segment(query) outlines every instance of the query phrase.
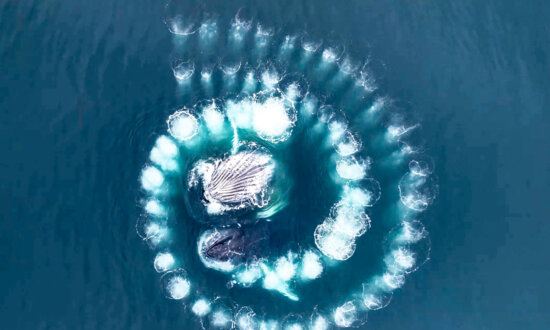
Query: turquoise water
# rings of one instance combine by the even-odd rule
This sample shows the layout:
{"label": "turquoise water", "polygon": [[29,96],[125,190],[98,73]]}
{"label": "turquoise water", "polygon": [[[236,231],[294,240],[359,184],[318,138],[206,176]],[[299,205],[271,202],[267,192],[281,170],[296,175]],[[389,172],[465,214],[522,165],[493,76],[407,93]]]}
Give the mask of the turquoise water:
{"label": "turquoise water", "polygon": [[[195,296],[183,301],[166,300],[161,277],[152,266],[157,251],[135,232],[148,217],[143,207],[149,195],[139,181],[157,137],[168,134],[165,120],[183,106],[199,112],[198,102],[215,97],[221,104],[238,95],[248,69],[260,76],[269,67],[286,77],[281,83],[294,80],[324,103],[340,110],[363,144],[358,156],[373,160],[367,175],[380,182],[382,198],[368,210],[372,227],[357,240],[357,249],[350,259],[338,263],[323,255],[324,272],[318,280],[295,285],[301,300],[294,302],[258,283],[249,288],[226,285],[232,276],[205,268],[196,255],[196,240],[208,221],[194,221],[185,204],[187,167],[196,160],[230,151],[232,137],[197,149],[180,146],[182,170],[172,177],[182,185],[161,200],[172,208],[168,222],[172,231],[169,247],[189,277],[196,296],[224,296],[224,302],[252,307],[257,314],[283,321],[299,316],[306,324],[314,308],[327,315],[358,292],[369,278],[382,273],[389,232],[407,215],[420,219],[429,231],[430,260],[407,277],[386,308],[369,312],[365,328],[471,329],[486,328],[543,328],[548,322],[547,266],[544,262],[548,229],[544,199],[548,185],[548,49],[548,6],[534,2],[527,5],[508,3],[465,4],[438,2],[414,5],[367,2],[333,3],[188,3],[166,6],[162,3],[6,2],[2,4],[0,90],[2,147],[2,246],[3,318],[6,329],[68,328],[201,328],[190,307]],[[263,143],[285,167],[288,205],[270,218],[271,247],[261,255],[273,259],[287,251],[316,250],[312,233],[338,200],[341,181],[333,169],[338,158],[330,144],[326,145],[327,129],[314,129],[323,116],[307,121],[299,113],[289,141],[272,145],[244,130],[239,136]],[[384,141],[384,133],[395,122],[410,127],[420,124],[406,140],[412,146],[422,147],[422,158],[434,163],[439,194],[426,211],[412,214],[399,205],[398,181],[408,170],[409,156],[395,156],[401,145]],[[338,80],[338,66],[322,68],[322,50],[332,46],[340,54],[366,66],[369,80],[377,88],[353,89],[360,75]],[[179,14],[193,22],[216,21],[218,33],[210,44],[197,32],[185,38],[171,34],[165,21]],[[235,49],[226,44],[232,22],[238,13],[253,22],[244,48]],[[323,42],[310,60],[299,49],[283,60],[279,48],[287,36],[296,36],[297,49],[308,40]],[[210,90],[199,79],[203,67],[228,66],[242,63],[234,82],[215,70]],[[195,66],[188,83],[178,83],[173,71],[181,58]],[[380,122],[364,114],[381,96],[391,100]],[[267,48],[258,50],[254,35],[258,23],[271,32]]]}

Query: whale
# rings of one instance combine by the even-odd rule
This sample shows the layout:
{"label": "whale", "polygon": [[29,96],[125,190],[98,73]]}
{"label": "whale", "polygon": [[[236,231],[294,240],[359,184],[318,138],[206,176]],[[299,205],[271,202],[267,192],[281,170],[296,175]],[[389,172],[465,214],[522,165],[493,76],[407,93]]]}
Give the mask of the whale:
{"label": "whale", "polygon": [[263,222],[245,226],[217,227],[211,228],[205,231],[199,236],[198,243],[198,253],[202,262],[206,267],[222,271],[229,272],[241,265],[258,258],[268,247],[270,242],[267,225]]}

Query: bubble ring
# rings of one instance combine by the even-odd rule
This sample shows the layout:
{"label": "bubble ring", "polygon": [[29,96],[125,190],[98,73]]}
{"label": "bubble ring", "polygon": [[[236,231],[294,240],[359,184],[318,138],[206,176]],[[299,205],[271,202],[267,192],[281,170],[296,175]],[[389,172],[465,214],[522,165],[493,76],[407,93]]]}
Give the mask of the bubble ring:
{"label": "bubble ring", "polygon": [[[182,148],[193,148],[201,136],[201,130],[206,128],[215,140],[225,129],[225,120],[229,121],[233,137],[233,152],[239,148],[238,131],[253,128],[259,138],[270,144],[284,143],[291,137],[298,115],[297,103],[301,105],[300,114],[306,117],[314,115],[315,111],[303,101],[315,97],[309,92],[297,96],[289,89],[283,91],[278,86],[282,79],[274,77],[266,70],[259,75],[245,76],[242,97],[227,101],[221,111],[213,101],[211,107],[203,107],[202,113],[184,108],[177,111],[168,118],[168,132],[172,137],[161,135],[150,153],[151,165],[147,165],[142,172],[141,183],[148,196],[143,206],[148,216],[140,218],[137,225],[138,233],[153,248],[159,250],[154,262],[155,270],[162,274],[162,282],[168,298],[176,300],[185,299],[197,292],[189,276],[170,252],[171,237],[170,211],[162,202],[170,193],[166,186],[170,184],[169,177],[178,175]],[[362,146],[358,135],[347,129],[348,121],[336,120],[337,114],[319,109],[317,113],[318,122],[329,132],[328,139],[338,158],[335,162],[334,172],[343,193],[341,199],[334,204],[329,215],[315,230],[315,245],[318,250],[307,248],[301,256],[301,263],[309,263],[308,272],[300,274],[302,279],[313,280],[319,276],[330,260],[342,261],[352,257],[355,247],[355,238],[362,236],[370,227],[370,218],[364,209],[374,205],[379,197],[380,185],[376,180],[366,178],[371,160],[355,156]],[[421,222],[405,216],[403,221],[386,238],[387,249],[384,271],[363,283],[359,293],[354,294],[330,311],[330,317],[314,309],[309,320],[299,315],[289,315],[281,322],[285,328],[297,328],[306,324],[315,329],[325,329],[331,324],[341,327],[352,327],[365,323],[367,311],[387,307],[394,291],[403,285],[405,275],[415,270],[429,258],[429,245],[421,256],[409,250],[410,246],[426,240],[428,235]],[[297,276],[296,255],[292,250],[273,261],[260,260],[243,266],[233,274],[233,282],[248,287],[263,278],[265,288],[277,290],[292,300],[297,299],[286,285],[281,286],[280,281],[288,281]],[[209,327],[268,328],[279,322],[260,321],[250,307],[238,307],[220,302],[218,298],[209,301],[199,294],[190,309],[203,322],[208,315]],[[398,186],[400,205],[405,207],[405,214],[412,216],[423,211],[432,203],[437,191],[437,184],[425,185],[434,170],[421,161],[413,159],[409,165],[409,170],[401,179]],[[231,115],[228,104],[236,100],[243,102],[260,102],[259,108],[251,111],[262,111],[261,102],[281,103],[287,118],[280,112],[271,119],[285,125],[275,129],[261,120],[262,112],[259,120],[246,123]],[[371,93],[372,84],[365,85],[364,72],[353,74],[347,58],[343,58],[340,75],[349,77],[367,93]],[[389,125],[387,131],[388,144],[399,142],[414,126]],[[341,56],[328,48],[321,53],[325,65],[338,62]],[[385,99],[377,99],[367,111],[366,115],[376,117]],[[184,73],[173,71],[177,81],[192,79],[195,66],[190,63],[191,70]],[[307,54],[316,53],[321,44],[311,48],[312,42],[304,38],[303,49]],[[274,34],[259,25],[255,38],[269,38]],[[263,90],[257,91],[252,87],[246,88],[247,80],[263,81]],[[395,152],[398,156],[411,155],[411,149],[402,148]],[[358,183],[366,181],[372,190],[361,190]],[[219,68],[223,75],[235,75],[242,67],[228,73]],[[289,48],[289,37],[281,44],[281,49]],[[334,246],[344,248],[338,253],[334,253]],[[270,42],[263,40],[260,45],[265,48]],[[245,29],[238,32],[245,36],[250,28]],[[179,38],[188,35],[172,31]],[[217,34],[209,32],[209,39]],[[206,122],[201,128],[200,120]],[[179,30],[172,25],[170,30]]]}

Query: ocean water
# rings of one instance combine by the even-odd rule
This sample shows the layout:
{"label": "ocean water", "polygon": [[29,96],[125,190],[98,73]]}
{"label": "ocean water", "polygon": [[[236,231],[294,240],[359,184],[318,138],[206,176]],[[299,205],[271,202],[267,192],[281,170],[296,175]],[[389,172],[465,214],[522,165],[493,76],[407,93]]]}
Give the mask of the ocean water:
{"label": "ocean water", "polygon": [[[331,318],[337,306],[362,296],[362,284],[384,272],[384,260],[397,226],[406,218],[419,219],[429,233],[426,245],[410,248],[420,256],[429,249],[429,259],[395,291],[388,307],[367,313],[361,309],[358,325],[366,329],[545,329],[550,321],[547,202],[550,185],[549,100],[550,6],[541,1],[464,3],[448,1],[393,3],[379,1],[313,2],[190,1],[165,3],[161,1],[1,1],[0,28],[0,181],[1,205],[0,230],[2,329],[192,329],[210,326],[209,316],[200,319],[193,314],[192,303],[199,297],[236,305],[233,316],[248,305],[258,316],[307,325],[312,314],[318,312]],[[296,104],[297,121],[287,142],[269,143],[244,129],[238,137],[262,143],[283,167],[276,170],[285,175],[280,193],[287,205],[269,218],[270,248],[261,255],[273,259],[289,251],[317,250],[313,233],[333,207],[345,182],[334,170],[338,157],[328,142],[321,104],[334,107],[363,144],[356,156],[373,161],[367,175],[381,184],[381,199],[367,210],[372,227],[356,240],[357,247],[351,259],[339,262],[321,254],[324,270],[319,280],[292,284],[300,299],[296,302],[257,283],[249,287],[228,283],[233,277],[204,267],[197,256],[197,237],[210,225],[204,215],[191,215],[186,184],[188,171],[197,160],[225,155],[232,147],[233,133],[213,142],[178,144],[178,170],[167,176],[172,187],[160,193],[143,188],[143,169],[152,164],[150,153],[160,135],[169,136],[166,121],[175,110],[185,107],[198,117],[206,99],[223,105],[242,96],[247,71],[255,73],[258,91],[268,89],[260,80],[266,69],[280,73],[280,86],[293,81],[319,100],[312,120],[303,119],[304,97]],[[424,212],[414,212],[400,204],[399,187],[410,160],[421,159],[433,164],[434,200]],[[192,283],[192,296],[182,300],[167,299],[162,275],[153,268],[156,254],[170,249]],[[151,220],[144,207],[149,198],[159,199],[169,210],[170,237],[159,246],[139,236],[141,226]],[[236,16],[252,22],[243,47],[232,48],[227,41]],[[391,125],[416,128],[399,143],[384,140]],[[188,36],[174,34],[172,22],[181,15],[183,22],[197,23]],[[379,100],[386,100],[383,119],[376,121],[367,112]],[[285,57],[280,55],[285,36],[295,36],[296,48]],[[337,79],[346,57],[356,64],[349,78]],[[335,49],[339,65],[323,64],[323,49]],[[405,142],[420,152],[404,156],[399,152]],[[204,22],[216,22],[216,35],[199,28]],[[213,67],[212,84],[202,82],[201,73]],[[303,48],[310,41],[318,46],[309,59]],[[232,78],[219,69],[239,66],[239,72]],[[258,24],[269,34],[257,37]],[[213,134],[196,135],[207,141]],[[187,72],[190,78],[174,79]]]}

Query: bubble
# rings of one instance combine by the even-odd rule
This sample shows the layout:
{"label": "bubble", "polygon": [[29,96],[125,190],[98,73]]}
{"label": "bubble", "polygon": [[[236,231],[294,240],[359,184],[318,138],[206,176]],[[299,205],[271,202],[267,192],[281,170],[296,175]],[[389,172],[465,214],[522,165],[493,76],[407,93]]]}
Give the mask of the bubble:
{"label": "bubble", "polygon": [[246,35],[249,31],[251,27],[252,23],[251,21],[248,21],[240,17],[236,16],[231,24],[230,32],[229,35],[231,39],[235,42],[239,43],[243,41]]}
{"label": "bubble", "polygon": [[211,309],[211,303],[207,300],[203,298],[199,298],[192,306],[192,312],[196,315],[200,317],[203,317],[210,313]]}
{"label": "bubble", "polygon": [[156,200],[149,200],[145,205],[145,209],[147,213],[153,216],[159,217],[163,217],[167,215],[165,207],[158,201]]}
{"label": "bubble", "polygon": [[393,273],[405,272],[406,273],[412,271],[416,265],[416,258],[414,253],[410,250],[404,247],[400,247],[391,251],[384,259],[384,261],[389,271]]}
{"label": "bubble", "polygon": [[171,272],[166,273],[162,278],[163,285],[166,293],[167,298],[176,300],[180,300],[188,296],[191,288],[191,284],[187,278],[184,271],[182,269],[178,269]]}
{"label": "bubble", "polygon": [[290,109],[285,106],[284,101],[280,98],[268,98],[263,103],[255,102],[253,105],[253,117],[252,126],[259,136],[268,141],[275,143],[286,140],[290,136],[291,130],[294,125],[295,119]]}
{"label": "bubble", "polygon": [[310,328],[312,330],[328,330],[330,327],[329,321],[324,316],[316,314],[312,316]]}
{"label": "bubble", "polygon": [[421,240],[426,237],[427,237],[428,233],[422,223],[414,220],[412,221],[404,220],[397,229],[394,240],[397,243],[415,243]]}
{"label": "bubble", "polygon": [[262,330],[276,330],[280,329],[279,326],[278,322],[274,320],[267,320],[265,321],[261,321],[259,324],[259,329]]}
{"label": "bubble", "polygon": [[192,62],[176,61],[173,66],[172,68],[173,74],[176,79],[178,82],[182,82],[186,81],[193,75],[195,68],[194,69],[194,64]]}
{"label": "bubble", "polygon": [[236,315],[235,320],[236,318],[236,324],[239,330],[255,330],[257,326],[256,315],[256,313],[249,307],[244,306],[240,309]]}
{"label": "bubble", "polygon": [[204,107],[202,114],[203,119],[205,122],[206,126],[211,133],[216,134],[220,134],[224,130],[225,120],[224,114],[219,111],[214,101],[211,105]]}
{"label": "bubble", "polygon": [[210,323],[213,328],[222,328],[226,329],[233,328],[233,323],[231,313],[230,315],[227,311],[221,310],[216,310],[218,311],[214,311],[211,315]]}
{"label": "bubble", "polygon": [[301,278],[307,280],[315,279],[319,277],[323,271],[323,266],[321,262],[318,254],[312,251],[306,251],[302,259],[301,272]]}
{"label": "bubble", "polygon": [[361,144],[359,140],[349,131],[345,131],[337,142],[334,143],[334,147],[337,153],[342,157],[349,156],[358,152],[361,148]]}
{"label": "bubble", "polygon": [[153,163],[157,165],[162,169],[166,171],[173,171],[178,170],[179,167],[177,161],[178,149],[174,142],[169,138],[163,135],[157,139],[157,140],[150,154],[150,159]]}
{"label": "bubble", "polygon": [[411,160],[409,164],[410,171],[412,175],[421,176],[423,177],[428,175],[432,173],[433,169],[433,165],[428,162],[424,160]]}
{"label": "bubble", "polygon": [[240,61],[236,59],[226,58],[220,68],[224,74],[228,76],[232,76],[236,74],[241,68],[241,63]]}
{"label": "bubble", "polygon": [[322,53],[322,60],[328,63],[333,63],[337,61],[338,60],[338,56],[337,51],[333,48],[326,48]]}
{"label": "bubble", "polygon": [[156,271],[161,273],[170,270],[174,267],[175,263],[175,262],[174,258],[172,254],[167,252],[159,252],[155,258],[154,263],[154,267]]}
{"label": "bubble", "polygon": [[200,39],[204,42],[212,42],[217,36],[217,23],[212,20],[208,20],[203,22],[200,26],[198,30]]}
{"label": "bubble", "polygon": [[280,257],[276,262],[276,266],[275,270],[279,278],[283,280],[283,281],[287,281],[291,279],[295,276],[296,272],[297,265],[294,262],[294,254],[290,253],[285,257]]}
{"label": "bubble", "polygon": [[379,199],[381,194],[381,190],[380,185],[377,180],[371,179],[367,179],[358,183],[358,186],[347,184],[344,187],[342,198],[342,203],[347,204],[351,206],[358,207],[370,207],[374,205]]}
{"label": "bubble", "polygon": [[194,22],[188,21],[181,15],[176,16],[171,18],[167,18],[165,22],[170,32],[175,35],[184,36],[192,34],[196,31],[196,26]]}
{"label": "bubble", "polygon": [[316,245],[323,254],[330,258],[337,260],[345,260],[350,258],[355,251],[356,246],[354,238],[340,232],[334,230],[330,222],[325,222],[317,227],[314,233],[315,243]]}
{"label": "bubble", "polygon": [[256,48],[263,48],[267,46],[273,33],[272,32],[271,30],[259,24],[257,26],[256,32],[254,36],[255,44]]}
{"label": "bubble", "polygon": [[387,291],[392,291],[403,286],[405,279],[404,275],[400,274],[396,274],[387,272],[382,275],[382,281]]}
{"label": "bubble", "polygon": [[160,188],[163,184],[165,179],[163,174],[158,168],[151,166],[147,166],[142,172],[141,181],[142,187],[146,190],[150,191],[154,191]]}
{"label": "bubble", "polygon": [[281,79],[278,73],[275,69],[266,69],[261,75],[261,80],[263,85],[265,89],[270,90],[275,89],[280,81]]}
{"label": "bubble", "polygon": [[349,301],[335,309],[333,316],[335,324],[340,327],[356,327],[362,325],[367,321],[366,313],[360,311],[354,302]]}
{"label": "bubble", "polygon": [[310,35],[306,34],[302,37],[302,46],[303,50],[307,53],[313,53],[317,51],[321,45],[322,41]]}
{"label": "bubble", "polygon": [[408,208],[415,211],[421,212],[427,209],[429,205],[433,202],[438,192],[438,186],[433,178],[428,176],[415,175],[409,172],[403,176],[398,185],[401,202]]}
{"label": "bubble", "polygon": [[347,123],[342,120],[336,119],[333,118],[328,124],[328,128],[330,133],[330,136],[329,136],[331,140],[333,145],[334,145],[340,141],[348,131],[347,132],[347,127],[348,127]]}
{"label": "bubble", "polygon": [[196,118],[192,114],[185,110],[180,110],[171,115],[170,115],[167,121],[169,133],[176,139],[179,141],[185,141],[190,139],[194,137],[198,132],[198,122]]}
{"label": "bubble", "polygon": [[[430,244],[427,232],[419,221],[401,217],[412,216],[431,205],[438,191],[431,159],[423,156],[419,138],[407,135],[418,126],[404,120],[388,97],[368,94],[378,88],[366,62],[363,67],[344,52],[344,48],[331,45],[320,48],[323,42],[314,36],[302,33],[299,38],[287,34],[274,38],[274,30],[257,23],[251,36],[252,16],[239,12],[224,31],[223,24],[201,10],[186,8],[193,16],[170,16],[165,22],[174,36],[175,54],[186,56],[184,60],[174,60],[171,67],[178,84],[176,94],[185,102],[197,102],[190,110],[180,109],[168,118],[168,134],[159,136],[149,154],[150,165],[144,167],[139,179],[145,196],[138,199],[145,210],[139,216],[136,231],[156,253],[153,266],[161,275],[164,294],[171,299],[182,299],[195,294],[188,310],[199,318],[203,329],[326,329],[334,327],[358,327],[365,323],[368,311],[384,308],[390,303],[394,291],[404,285],[406,275],[416,270],[429,258]],[[295,219],[292,208],[276,213],[292,201],[286,194],[291,185],[286,174],[299,173],[309,174],[303,167],[293,171],[298,163],[320,162],[330,167],[312,175],[332,179],[332,187],[323,192],[331,201],[319,200],[312,207],[332,207],[321,223],[317,223],[312,237],[283,250],[270,244],[278,244],[280,232],[274,233],[275,242],[269,241],[257,251],[241,250],[236,236],[226,235],[228,230],[267,221],[276,227],[280,218]],[[402,222],[383,237],[378,262],[381,269],[364,280],[362,287],[334,291],[332,296],[312,302],[309,295],[322,276],[332,276],[343,263],[338,262],[350,259],[365,240],[358,240],[371,226],[370,214],[393,218],[383,222]],[[209,278],[199,279],[200,285],[194,293],[195,278],[190,278],[179,266],[180,260],[190,260],[187,255],[175,255],[175,251],[189,252],[173,246],[181,231],[197,242],[197,252],[205,267],[225,273],[227,288],[240,285],[239,291],[203,292],[220,286],[208,285]],[[291,300],[317,304],[327,314],[319,314],[315,305],[310,318],[304,321],[303,314],[280,315],[279,307],[260,304],[261,318],[249,307],[242,307],[241,290],[256,293],[256,289],[278,293]],[[293,158],[290,151],[298,142],[318,153],[309,158]],[[370,209],[381,197],[381,184],[369,174],[380,176],[388,195],[377,209]],[[186,225],[179,220],[189,215],[201,222],[201,228]],[[372,156],[380,156],[370,174],[371,159],[365,152],[366,147]],[[212,48],[220,33],[227,37],[217,49]],[[222,304],[220,294],[231,294],[227,305]],[[237,257],[225,258],[226,248]],[[361,139],[367,136],[374,139],[367,144]],[[168,225],[182,226],[173,232]],[[400,173],[407,163],[409,173]],[[196,66],[201,77],[193,77]],[[189,6],[177,1],[174,6]],[[194,277],[204,272],[193,270]],[[180,37],[195,33],[192,37]]]}
{"label": "bubble", "polygon": [[377,285],[374,283],[365,284],[363,286],[362,298],[363,304],[368,310],[378,310],[384,308],[390,304],[393,295],[391,291],[387,292],[383,290]]}
{"label": "bubble", "polygon": [[335,231],[351,237],[358,237],[363,235],[370,226],[370,219],[362,209],[345,204],[340,204],[332,208],[331,215],[333,218],[332,223],[332,227]]}
{"label": "bubble", "polygon": [[294,301],[298,301],[299,300],[298,296],[291,291],[289,287],[287,282],[279,276],[279,274],[271,269],[270,269],[265,263],[261,265],[264,275],[264,279],[262,285],[265,289],[278,292],[290,299]]}
{"label": "bubble", "polygon": [[261,268],[257,265],[246,265],[243,269],[236,273],[234,276],[237,282],[245,287],[250,286],[261,278],[263,274]]}
{"label": "bubble", "polygon": [[336,170],[339,176],[344,179],[353,180],[359,180],[365,178],[368,167],[368,163],[366,161],[359,159],[354,158],[356,157],[346,157],[348,158],[343,158],[338,161],[336,165]]}

